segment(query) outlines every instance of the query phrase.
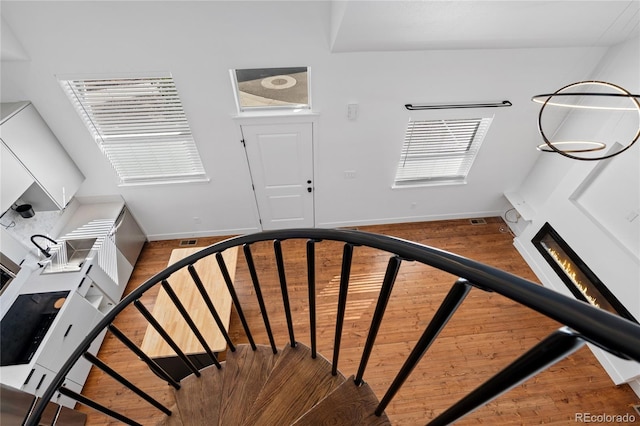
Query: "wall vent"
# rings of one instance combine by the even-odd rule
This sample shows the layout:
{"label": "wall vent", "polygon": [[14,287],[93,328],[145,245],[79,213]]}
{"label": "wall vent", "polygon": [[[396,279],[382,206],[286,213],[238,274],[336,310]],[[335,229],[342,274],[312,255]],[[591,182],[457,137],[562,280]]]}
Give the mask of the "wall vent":
{"label": "wall vent", "polygon": [[184,247],[191,246],[195,246],[197,243],[197,239],[189,239],[187,240],[181,240],[179,244],[179,246]]}
{"label": "wall vent", "polygon": [[468,221],[472,224],[470,225],[483,225],[487,224],[486,220],[483,218],[473,218],[475,219],[471,219]]}

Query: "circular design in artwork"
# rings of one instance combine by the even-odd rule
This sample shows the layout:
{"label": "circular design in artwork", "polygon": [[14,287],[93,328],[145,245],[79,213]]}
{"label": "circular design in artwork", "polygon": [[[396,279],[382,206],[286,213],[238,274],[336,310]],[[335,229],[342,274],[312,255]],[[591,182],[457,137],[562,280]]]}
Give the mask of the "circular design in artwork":
{"label": "circular design in artwork", "polygon": [[291,88],[297,84],[296,79],[290,76],[286,75],[277,75],[275,76],[267,77],[261,80],[261,84],[264,88],[271,89],[279,90]]}

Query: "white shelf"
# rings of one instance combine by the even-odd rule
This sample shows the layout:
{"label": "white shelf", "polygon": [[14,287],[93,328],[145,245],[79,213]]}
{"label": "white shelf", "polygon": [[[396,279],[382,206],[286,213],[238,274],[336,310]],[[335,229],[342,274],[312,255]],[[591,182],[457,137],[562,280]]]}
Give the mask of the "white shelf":
{"label": "white shelf", "polygon": [[89,295],[85,296],[86,300],[93,306],[97,309],[98,309],[104,298],[104,296],[95,294],[96,295]]}
{"label": "white shelf", "polygon": [[98,311],[103,314],[104,314],[111,310],[114,305],[114,303],[97,288],[95,284],[91,284],[90,288],[84,298]]}
{"label": "white shelf", "polygon": [[511,204],[517,211],[524,220],[530,221],[535,218],[536,213],[533,207],[524,200],[524,198],[517,193],[513,192],[505,192],[504,195]]}

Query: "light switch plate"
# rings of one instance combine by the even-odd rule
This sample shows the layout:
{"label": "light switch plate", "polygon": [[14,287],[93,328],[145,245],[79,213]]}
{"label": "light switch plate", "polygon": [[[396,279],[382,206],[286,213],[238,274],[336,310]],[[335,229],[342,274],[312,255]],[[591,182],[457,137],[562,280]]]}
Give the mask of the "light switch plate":
{"label": "light switch plate", "polygon": [[357,120],[358,114],[358,104],[348,104],[347,107],[347,116],[348,120],[353,121]]}

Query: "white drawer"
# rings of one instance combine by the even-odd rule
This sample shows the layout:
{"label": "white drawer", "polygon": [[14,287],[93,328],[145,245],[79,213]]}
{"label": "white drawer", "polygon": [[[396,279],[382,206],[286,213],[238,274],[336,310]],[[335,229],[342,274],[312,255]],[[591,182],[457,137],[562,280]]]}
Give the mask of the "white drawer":
{"label": "white drawer", "polygon": [[76,292],[71,292],[68,300],[56,319],[37,358],[36,362],[41,365],[54,371],[58,371],[71,354],[79,345],[93,326],[95,318],[98,313],[94,306]]}
{"label": "white drawer", "polygon": [[34,364],[33,368],[28,375],[21,388],[24,391],[37,396],[41,396],[52,382],[56,374],[56,373],[38,364]]}

